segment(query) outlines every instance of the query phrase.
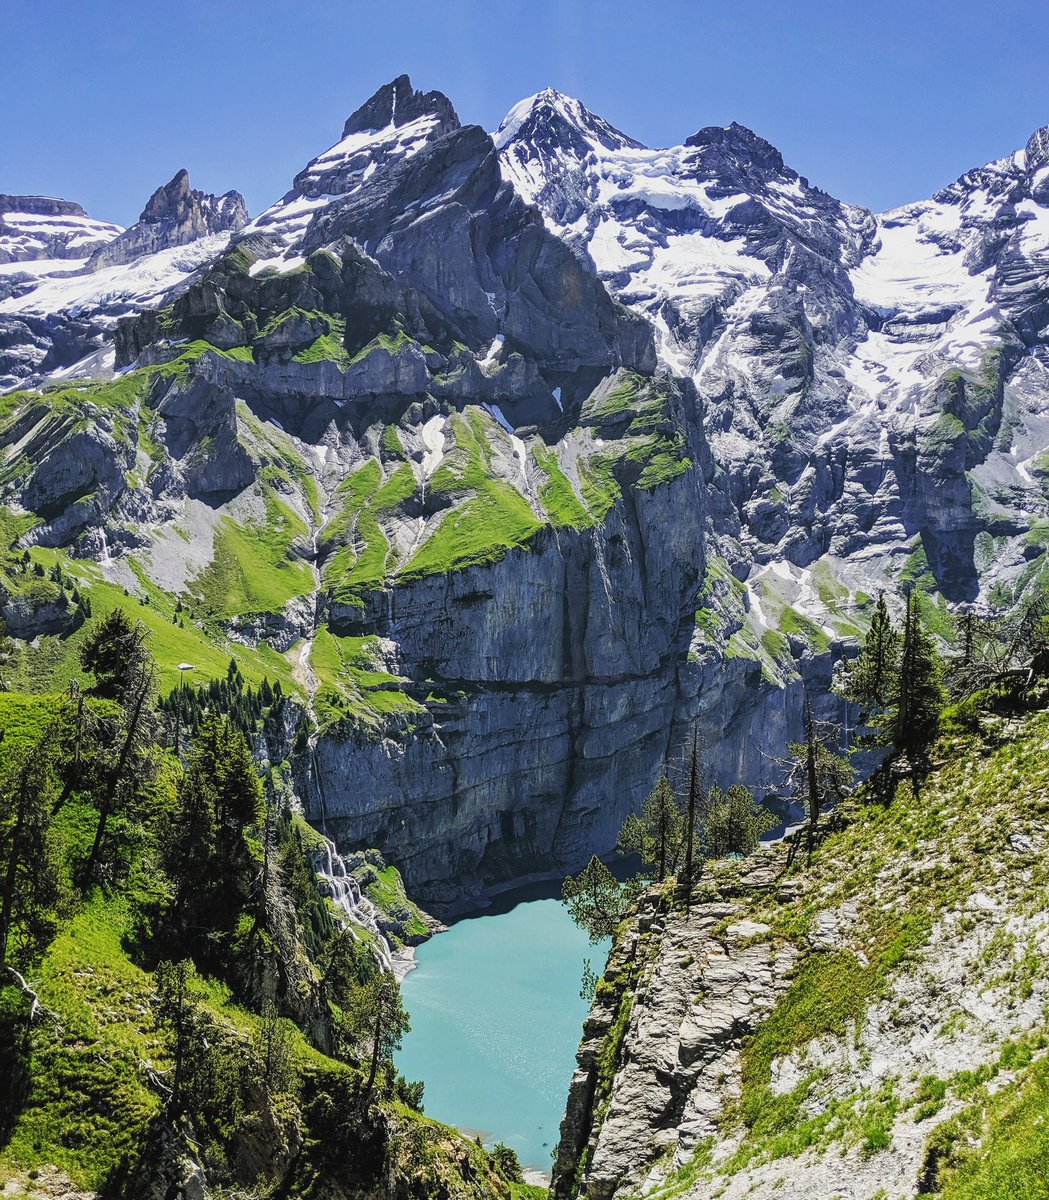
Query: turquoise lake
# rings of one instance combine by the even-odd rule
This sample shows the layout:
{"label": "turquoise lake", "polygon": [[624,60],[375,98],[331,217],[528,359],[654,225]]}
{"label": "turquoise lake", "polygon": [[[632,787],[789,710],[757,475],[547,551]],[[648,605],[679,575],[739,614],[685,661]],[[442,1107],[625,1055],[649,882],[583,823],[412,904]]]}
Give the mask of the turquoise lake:
{"label": "turquoise lake", "polygon": [[578,993],[586,958],[600,975],[608,952],[608,942],[594,948],[572,921],[558,898],[524,899],[515,903],[512,897],[483,913],[460,920],[416,951],[417,966],[403,981],[403,997],[413,1025],[395,1061],[406,1078],[425,1080],[425,1114],[492,1143],[501,1141],[514,1149],[527,1168],[549,1172],[587,1006]]}

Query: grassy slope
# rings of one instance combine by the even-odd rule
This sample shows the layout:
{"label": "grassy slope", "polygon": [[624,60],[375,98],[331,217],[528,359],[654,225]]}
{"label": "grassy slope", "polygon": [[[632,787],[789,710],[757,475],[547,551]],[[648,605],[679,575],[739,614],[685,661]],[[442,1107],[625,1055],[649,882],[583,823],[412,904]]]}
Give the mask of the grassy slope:
{"label": "grassy slope", "polygon": [[451,423],[456,446],[437,470],[430,485],[432,492],[454,496],[472,493],[472,498],[449,512],[400,573],[400,577],[407,581],[425,576],[497,561],[509,550],[526,544],[542,526],[527,501],[513,485],[492,476],[491,438],[496,434],[496,424],[482,409],[468,408],[464,414],[453,416]]}
{"label": "grassy slope", "polygon": [[[74,903],[69,871],[73,860],[89,846],[97,817],[96,809],[73,798],[56,815],[56,830],[66,854],[66,882],[70,902],[58,933],[29,975],[43,1005],[53,1016],[38,1025],[31,1058],[32,1087],[9,1138],[0,1147],[0,1191],[9,1180],[32,1178],[43,1165],[58,1167],[74,1187],[95,1190],[137,1159],[162,1106],[159,1096],[146,1072],[171,1073],[170,1040],[155,1021],[155,977],[135,959],[143,915],[157,898],[159,881],[146,860],[136,860],[120,890]],[[530,1200],[534,1193],[510,1187],[494,1170],[480,1147],[457,1132],[389,1098],[383,1104],[396,1131],[390,1149],[390,1171],[415,1181],[415,1193]],[[218,1039],[235,1054],[247,1043],[263,1046],[264,1019],[234,1001],[226,984],[203,976],[192,984],[196,998],[215,1020]],[[56,696],[0,692],[0,766],[12,750],[36,744],[53,715]],[[310,1045],[294,1023],[285,1021],[292,1077],[355,1075],[358,1069],[331,1059]],[[323,1172],[323,1156],[311,1156],[309,1143],[292,1195],[303,1195],[311,1173]],[[396,881],[384,872],[384,885],[391,889]],[[237,1194],[262,1196],[265,1188]],[[302,823],[307,839],[318,836]],[[338,1150],[325,1149],[326,1156],[338,1158]],[[289,1093],[287,1105],[300,1103]]]}
{"label": "grassy slope", "polygon": [[[61,551],[33,548],[32,557],[49,565],[61,561],[64,571],[77,580],[80,592],[91,600],[93,622],[117,607],[123,607],[148,630],[148,644],[158,666],[158,687],[164,693],[179,683],[179,664],[188,662],[195,668],[190,678],[197,683],[224,677],[231,657],[236,659],[247,682],[258,685],[264,677],[279,681],[288,692],[297,690],[287,658],[265,645],[252,648],[228,641],[218,630],[208,624],[196,625],[188,613],[175,614],[176,600],[154,588],[149,592],[149,604],[125,594],[124,589],[102,579],[97,564],[84,560],[71,560]],[[73,680],[84,682],[78,659],[79,650],[89,631],[85,624],[65,637],[43,637],[36,646],[22,645],[8,673],[11,686],[33,692],[61,690]]]}
{"label": "grassy slope", "polygon": [[399,688],[400,678],[384,670],[377,654],[377,639],[373,637],[339,637],[322,626],[314,639],[311,662],[321,684],[315,699],[316,712],[323,728],[346,721],[365,728],[380,728],[392,715],[399,714],[407,717],[424,711],[423,707]]}

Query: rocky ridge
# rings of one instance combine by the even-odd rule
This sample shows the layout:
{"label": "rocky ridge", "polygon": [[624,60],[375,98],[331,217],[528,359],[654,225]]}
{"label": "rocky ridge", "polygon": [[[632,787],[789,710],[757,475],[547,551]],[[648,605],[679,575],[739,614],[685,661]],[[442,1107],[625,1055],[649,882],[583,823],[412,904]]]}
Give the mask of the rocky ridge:
{"label": "rocky ridge", "polygon": [[118,236],[122,231],[121,226],[93,220],[78,203],[51,197],[0,195],[0,265],[44,259],[74,259],[87,258],[100,246]]}
{"label": "rocky ridge", "polygon": [[217,197],[191,188],[188,172],[183,168],[166,184],[156,190],[144,208],[137,222],[91,255],[88,265],[91,270],[129,263],[139,258],[193,242],[212,235],[238,231],[247,223],[248,215],[243,197],[233,190]]}
{"label": "rocky ridge", "polygon": [[7,210],[0,213],[0,389],[68,378],[106,379],[113,369],[112,341],[117,323],[124,316],[159,303],[164,296],[181,285],[225,246],[231,234],[248,220],[242,196],[232,191],[218,198],[191,188],[184,169],[154,193],[137,222],[128,229],[92,220],[73,202],[37,197],[6,197]]}
{"label": "rocky ridge", "polygon": [[[998,1148],[1009,1141],[1023,1148],[1024,1128],[999,1123],[1041,1087],[1049,989],[1044,970],[1046,876],[1039,853],[1047,835],[1046,718],[1043,713],[1020,724],[989,723],[978,736],[952,734],[940,747],[938,770],[924,787],[920,807],[905,786],[889,808],[853,808],[846,826],[823,843],[810,866],[788,870],[788,847],[777,844],[740,863],[714,865],[687,915],[670,888],[648,894],[617,940],[584,1033],[558,1154],[553,1193],[559,1197],[775,1197],[788,1188],[813,1199],[993,1194],[962,1187],[990,1177]],[[1021,1148],[1013,1170],[1026,1170]]]}

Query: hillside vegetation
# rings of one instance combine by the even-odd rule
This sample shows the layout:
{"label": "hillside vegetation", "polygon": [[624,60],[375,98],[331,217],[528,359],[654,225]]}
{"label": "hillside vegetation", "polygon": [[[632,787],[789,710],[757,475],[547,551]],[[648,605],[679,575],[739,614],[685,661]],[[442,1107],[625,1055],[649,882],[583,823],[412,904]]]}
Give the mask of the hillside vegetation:
{"label": "hillside vegetation", "polygon": [[119,608],[86,626],[78,661],[89,686],[42,694],[0,692],[0,1175],[8,1193],[117,1197],[233,1195],[244,1197],[507,1197],[519,1190],[480,1146],[422,1115],[422,1085],[395,1076],[391,1057],[408,1025],[396,984],[366,930],[346,924],[314,870],[319,837],[295,812],[280,769],[260,767],[251,746],[268,747],[261,760],[279,763],[283,696],[268,680],[253,690],[232,661],[223,683],[157,708],[157,670],[145,630]]}

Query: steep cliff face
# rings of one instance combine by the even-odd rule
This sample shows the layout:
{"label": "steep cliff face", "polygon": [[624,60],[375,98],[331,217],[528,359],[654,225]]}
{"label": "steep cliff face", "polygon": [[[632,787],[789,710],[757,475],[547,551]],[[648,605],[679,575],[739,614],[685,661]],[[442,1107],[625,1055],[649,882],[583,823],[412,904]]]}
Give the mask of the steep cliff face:
{"label": "steep cliff face", "polygon": [[980,736],[955,736],[940,744],[937,767],[918,800],[903,786],[889,808],[852,808],[807,867],[788,868],[788,847],[780,843],[738,863],[714,865],[687,915],[670,888],[648,893],[618,939],[584,1033],[557,1159],[553,1193],[559,1197],[767,1197],[791,1194],[819,1198],[995,1195],[993,1178],[1007,1155],[1015,1186],[1036,1159],[1026,1109],[1044,1086],[1042,1059],[1049,1019],[1044,953],[1049,931],[1044,912],[1048,718],[1043,713],[1020,724],[989,724]]}

